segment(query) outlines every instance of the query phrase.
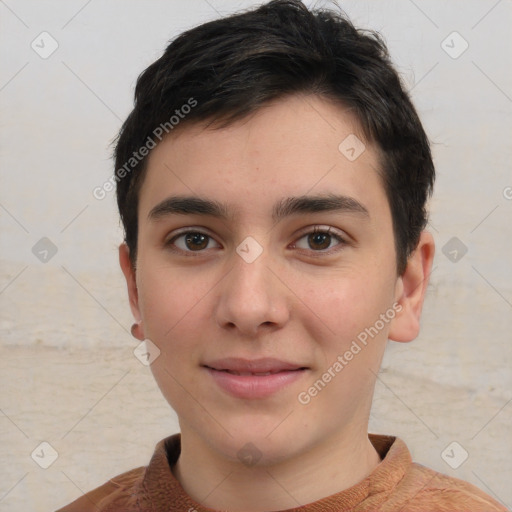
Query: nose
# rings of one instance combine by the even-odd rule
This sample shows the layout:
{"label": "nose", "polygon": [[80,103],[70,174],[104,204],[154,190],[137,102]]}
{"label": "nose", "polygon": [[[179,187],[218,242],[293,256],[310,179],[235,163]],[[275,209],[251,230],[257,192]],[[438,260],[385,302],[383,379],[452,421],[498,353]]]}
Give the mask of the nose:
{"label": "nose", "polygon": [[215,312],[217,322],[222,328],[237,331],[238,335],[252,339],[262,332],[284,327],[290,316],[291,297],[287,289],[275,275],[280,273],[273,267],[271,258],[267,257],[264,251],[255,261],[248,263],[236,254],[233,255],[233,267],[226,277],[220,283],[218,302]]}

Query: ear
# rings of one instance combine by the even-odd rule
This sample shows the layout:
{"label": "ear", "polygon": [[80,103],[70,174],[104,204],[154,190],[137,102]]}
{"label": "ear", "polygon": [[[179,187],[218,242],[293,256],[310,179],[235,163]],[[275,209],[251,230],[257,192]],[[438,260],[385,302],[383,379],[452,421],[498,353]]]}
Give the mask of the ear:
{"label": "ear", "polygon": [[130,259],[130,252],[126,243],[122,243],[119,247],[119,262],[126,281],[130,307],[133,315],[136,321],[134,328],[132,328],[132,334],[138,339],[142,341],[144,339],[144,335],[141,330],[141,320],[142,322],[139,306],[138,293],[136,281],[136,273],[134,268]]}
{"label": "ear", "polygon": [[435,251],[435,243],[430,233],[423,230],[416,248],[409,258],[404,273],[397,279],[396,294],[396,302],[402,307],[391,323],[388,338],[398,342],[408,342],[413,340],[417,337],[420,327],[420,318],[425,295],[428,284]]}

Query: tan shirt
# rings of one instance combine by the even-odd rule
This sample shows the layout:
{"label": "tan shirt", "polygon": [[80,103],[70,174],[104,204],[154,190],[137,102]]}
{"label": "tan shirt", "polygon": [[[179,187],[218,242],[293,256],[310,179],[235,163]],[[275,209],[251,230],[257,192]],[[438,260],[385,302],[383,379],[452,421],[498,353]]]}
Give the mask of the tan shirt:
{"label": "tan shirt", "polygon": [[[467,512],[507,512],[506,508],[472,484],[444,475],[412,462],[410,454],[404,442],[394,437],[369,434],[370,440],[381,457],[381,462],[369,476],[354,486],[310,504],[291,509],[285,512]],[[212,512],[189,497],[174,476],[171,469],[180,455],[180,434],[176,434],[159,442],[148,466],[134,469],[118,476],[96,489],[56,512]]]}

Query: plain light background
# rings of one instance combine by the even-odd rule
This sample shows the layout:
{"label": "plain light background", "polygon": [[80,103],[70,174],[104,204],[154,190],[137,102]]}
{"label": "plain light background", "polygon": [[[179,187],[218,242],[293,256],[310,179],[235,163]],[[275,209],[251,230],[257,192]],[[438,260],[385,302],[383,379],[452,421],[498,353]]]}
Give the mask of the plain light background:
{"label": "plain light background", "polygon": [[[102,201],[93,198],[92,189],[103,184],[113,173],[110,144],[131,108],[135,81],[141,71],[161,55],[169,40],[192,26],[259,3],[221,0],[162,1],[78,0],[68,1],[0,0],[0,467],[0,510],[52,511],[127,469],[147,464],[157,441],[179,430],[175,415],[158,391],[149,370],[132,355],[138,343],[128,333],[132,322],[116,251],[122,237],[112,192]],[[407,443],[415,460],[439,471],[468,480],[511,508],[512,332],[512,175],[511,171],[512,55],[509,32],[512,21],[512,6],[509,0],[356,1],[339,2],[356,26],[378,30],[385,37],[393,60],[409,89],[433,146],[437,178],[429,228],[436,240],[437,250],[419,338],[409,345],[390,342],[376,388],[370,431],[401,436]],[[41,442],[49,443],[58,456],[46,470],[36,463],[48,458],[52,450]],[[59,47],[46,58],[52,44]]]}

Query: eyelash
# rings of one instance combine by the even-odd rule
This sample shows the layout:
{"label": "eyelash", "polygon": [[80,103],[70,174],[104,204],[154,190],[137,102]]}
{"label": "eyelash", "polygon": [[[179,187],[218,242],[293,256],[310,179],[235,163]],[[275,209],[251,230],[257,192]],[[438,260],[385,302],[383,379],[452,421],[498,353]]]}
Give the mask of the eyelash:
{"label": "eyelash", "polygon": [[[296,242],[293,242],[292,247],[295,248],[297,241],[309,235],[317,234],[318,233],[328,235],[336,239],[339,243],[333,248],[315,251],[316,250],[298,249],[304,251],[308,251],[312,256],[316,257],[326,255],[330,255],[342,249],[348,244],[347,240],[338,232],[333,232],[331,227],[323,228],[319,226],[315,226],[313,229],[302,233],[299,237]],[[174,244],[176,240],[186,235],[193,234],[199,234],[214,240],[214,238],[208,234],[200,230],[194,230],[189,228],[185,231],[183,231],[175,235],[164,243],[164,245],[173,251],[184,255],[188,257],[197,257],[207,249],[204,249],[196,251],[184,250],[176,247]]]}

